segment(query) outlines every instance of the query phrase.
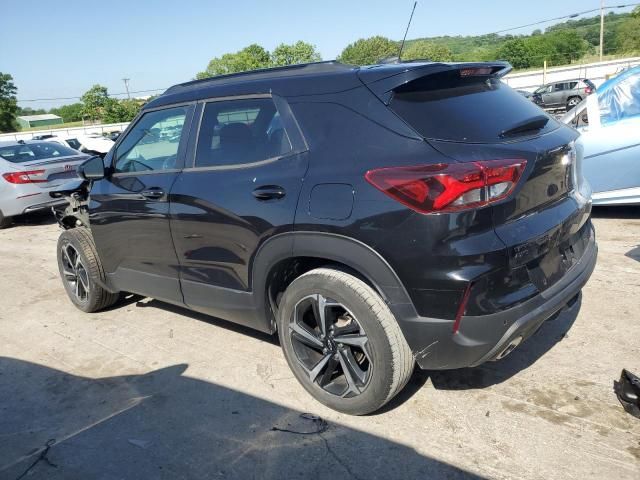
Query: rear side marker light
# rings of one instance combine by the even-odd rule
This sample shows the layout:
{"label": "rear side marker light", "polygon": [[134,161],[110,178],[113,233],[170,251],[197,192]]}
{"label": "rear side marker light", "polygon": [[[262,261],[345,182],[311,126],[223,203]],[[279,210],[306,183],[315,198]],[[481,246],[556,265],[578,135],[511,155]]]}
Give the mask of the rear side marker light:
{"label": "rear side marker light", "polygon": [[2,175],[4,179],[10,183],[15,184],[43,183],[44,183],[48,180],[44,176],[45,170],[33,170],[31,171],[22,171],[16,172],[6,173]]}
{"label": "rear side marker light", "polygon": [[458,333],[460,326],[461,319],[466,309],[472,287],[472,283],[469,283],[466,288],[464,292],[460,303],[457,310],[455,319],[453,327],[453,332],[454,334]]}
{"label": "rear side marker light", "polygon": [[464,163],[383,168],[367,171],[365,177],[368,182],[390,197],[415,211],[423,214],[453,212],[482,207],[506,198],[513,192],[526,166],[526,159],[505,159]]}

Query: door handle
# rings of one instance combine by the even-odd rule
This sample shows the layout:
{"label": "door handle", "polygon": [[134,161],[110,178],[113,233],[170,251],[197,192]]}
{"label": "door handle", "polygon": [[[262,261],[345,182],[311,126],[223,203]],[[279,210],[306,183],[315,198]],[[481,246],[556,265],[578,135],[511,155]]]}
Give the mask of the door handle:
{"label": "door handle", "polygon": [[157,187],[153,187],[142,191],[141,194],[144,198],[156,200],[164,197],[165,193],[162,189]]}
{"label": "door handle", "polygon": [[286,192],[282,187],[274,185],[266,185],[254,189],[252,193],[257,199],[262,201],[269,200],[279,199],[285,196]]}

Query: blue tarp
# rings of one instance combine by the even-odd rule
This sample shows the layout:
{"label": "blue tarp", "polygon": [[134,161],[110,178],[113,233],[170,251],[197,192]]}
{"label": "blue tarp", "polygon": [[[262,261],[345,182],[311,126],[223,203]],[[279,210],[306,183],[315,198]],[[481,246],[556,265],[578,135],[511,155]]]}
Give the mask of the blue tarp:
{"label": "blue tarp", "polygon": [[631,117],[640,116],[640,66],[638,66],[627,70],[602,84],[597,90],[598,101],[600,110],[600,119],[602,124],[616,122]]}

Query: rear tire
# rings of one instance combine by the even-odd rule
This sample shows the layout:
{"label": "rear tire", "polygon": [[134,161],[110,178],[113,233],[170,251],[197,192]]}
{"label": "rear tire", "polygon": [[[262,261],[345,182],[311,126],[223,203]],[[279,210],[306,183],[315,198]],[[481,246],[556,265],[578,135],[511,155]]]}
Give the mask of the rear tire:
{"label": "rear tire", "polygon": [[[348,273],[328,268],[318,268],[300,276],[289,285],[282,298],[277,319],[279,336],[285,357],[296,378],[315,399],[337,411],[354,415],[368,414],[379,409],[396,395],[406,385],[414,369],[414,357],[393,315],[383,300],[368,284]],[[325,311],[324,323],[320,311]]]}
{"label": "rear tire", "polygon": [[572,97],[568,99],[566,107],[566,110],[569,111],[571,110],[581,102],[581,101],[580,97]]}
{"label": "rear tire", "polygon": [[0,229],[3,229],[9,227],[13,222],[12,217],[5,217],[0,211]]}
{"label": "rear tire", "polygon": [[57,256],[60,275],[67,294],[74,305],[84,312],[90,313],[104,309],[116,303],[119,298],[119,293],[113,293],[108,291],[101,286],[105,280],[104,271],[96,250],[93,239],[89,231],[84,226],[63,231],[59,238],[57,245]]}

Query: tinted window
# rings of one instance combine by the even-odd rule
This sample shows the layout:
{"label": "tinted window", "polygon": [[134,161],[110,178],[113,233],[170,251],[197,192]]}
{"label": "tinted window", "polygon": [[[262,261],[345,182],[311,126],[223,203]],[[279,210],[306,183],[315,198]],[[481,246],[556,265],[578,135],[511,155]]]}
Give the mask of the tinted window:
{"label": "tinted window", "polygon": [[573,89],[577,87],[578,83],[576,80],[575,82],[570,82],[568,85],[570,86],[567,88],[572,89]]}
{"label": "tinted window", "polygon": [[29,162],[35,160],[41,160],[67,156],[78,155],[78,152],[60,144],[49,142],[43,142],[39,143],[19,144],[8,146],[4,146],[0,147],[0,156],[13,163],[18,163]]}
{"label": "tinted window", "polygon": [[292,151],[291,145],[273,101],[266,99],[233,100],[207,103],[205,107],[201,123],[196,156],[196,166],[200,167],[243,164],[255,162],[284,155]]}
{"label": "tinted window", "polygon": [[70,147],[76,150],[78,150],[81,148],[81,144],[80,143],[77,139],[73,138],[70,138],[66,140]]}
{"label": "tinted window", "polygon": [[[455,70],[424,77],[396,89],[390,105],[392,109],[406,121],[419,133],[426,138],[475,143],[501,142],[500,133],[541,114],[540,108],[497,79],[488,79],[484,77],[460,77],[459,72]],[[558,124],[551,118],[542,131],[544,132],[557,128]]]}
{"label": "tinted window", "polygon": [[177,107],[168,109],[145,113],[119,145],[116,152],[116,166],[115,171],[121,173],[150,171],[171,169],[175,168],[180,141],[182,137],[183,129],[187,111],[187,107]]}

